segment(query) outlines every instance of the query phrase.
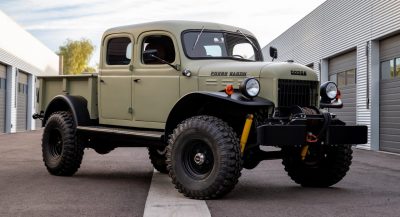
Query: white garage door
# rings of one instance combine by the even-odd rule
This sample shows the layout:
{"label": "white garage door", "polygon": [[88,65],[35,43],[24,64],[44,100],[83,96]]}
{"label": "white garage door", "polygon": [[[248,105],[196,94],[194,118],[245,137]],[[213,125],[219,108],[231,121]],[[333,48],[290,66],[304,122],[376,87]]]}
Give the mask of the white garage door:
{"label": "white garage door", "polygon": [[6,107],[6,67],[5,65],[0,64],[0,134],[5,132],[5,125]]}
{"label": "white garage door", "polygon": [[27,104],[28,94],[28,87],[27,83],[28,79],[28,75],[27,74],[20,71],[18,74],[17,96],[17,129],[16,127],[17,132],[27,131],[27,108],[28,102]]}
{"label": "white garage door", "polygon": [[386,151],[400,153],[400,34],[381,41],[380,44],[380,69],[381,73],[380,82],[380,149]]}
{"label": "white garage door", "polygon": [[337,114],[338,118],[350,125],[356,125],[356,61],[357,59],[355,50],[345,54],[335,57],[329,60],[329,80],[337,83],[338,87],[341,92],[342,100],[344,105],[342,109],[330,109],[328,110],[336,114]]}

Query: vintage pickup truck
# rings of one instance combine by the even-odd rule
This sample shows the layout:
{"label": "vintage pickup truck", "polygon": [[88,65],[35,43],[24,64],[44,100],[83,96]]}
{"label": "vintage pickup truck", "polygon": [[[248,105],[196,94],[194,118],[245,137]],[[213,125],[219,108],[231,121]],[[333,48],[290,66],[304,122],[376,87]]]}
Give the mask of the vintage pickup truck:
{"label": "vintage pickup truck", "polygon": [[[164,21],[112,28],[104,33],[101,44],[101,54],[98,74],[70,76],[64,75],[40,78],[39,110],[33,117],[42,119],[44,129],[42,142],[43,158],[47,170],[53,175],[72,176],[80,166],[85,148],[92,148],[100,154],[105,154],[118,147],[148,147],[151,161],[155,168],[163,173],[168,173],[177,189],[187,197],[199,199],[218,198],[230,192],[238,182],[242,168],[253,169],[261,160],[282,159],[289,176],[300,185],[314,187],[328,187],[340,181],[348,171],[352,158],[352,145],[367,143],[367,126],[348,126],[326,108],[341,108],[340,92],[334,82],[327,82],[320,85],[316,71],[295,62],[265,62],[258,42],[249,31],[236,27],[213,23],[180,21]],[[259,146],[275,146],[275,151],[264,151]],[[277,49],[270,47],[272,61],[278,54]]]}

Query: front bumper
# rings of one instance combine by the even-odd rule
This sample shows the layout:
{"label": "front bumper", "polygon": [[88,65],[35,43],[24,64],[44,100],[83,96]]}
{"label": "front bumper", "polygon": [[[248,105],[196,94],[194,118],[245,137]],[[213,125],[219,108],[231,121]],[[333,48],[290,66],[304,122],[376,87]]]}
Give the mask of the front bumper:
{"label": "front bumper", "polygon": [[[299,145],[306,144],[307,129],[307,125],[271,125],[268,124],[257,127],[257,142],[259,145],[272,146],[295,145]],[[358,125],[356,126],[334,125],[329,125],[324,137],[319,139],[326,144],[336,145],[345,144],[363,144],[367,143],[368,134],[368,130],[367,126]]]}

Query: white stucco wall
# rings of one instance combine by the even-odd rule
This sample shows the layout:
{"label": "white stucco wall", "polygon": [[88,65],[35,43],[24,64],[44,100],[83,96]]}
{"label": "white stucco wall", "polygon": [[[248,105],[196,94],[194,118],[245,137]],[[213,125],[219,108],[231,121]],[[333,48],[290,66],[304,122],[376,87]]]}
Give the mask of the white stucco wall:
{"label": "white stucco wall", "polygon": [[57,55],[29,33],[4,13],[0,10],[0,25],[1,29],[0,40],[0,61],[8,65],[12,65],[18,68],[37,76],[40,75],[58,75],[58,57]]}

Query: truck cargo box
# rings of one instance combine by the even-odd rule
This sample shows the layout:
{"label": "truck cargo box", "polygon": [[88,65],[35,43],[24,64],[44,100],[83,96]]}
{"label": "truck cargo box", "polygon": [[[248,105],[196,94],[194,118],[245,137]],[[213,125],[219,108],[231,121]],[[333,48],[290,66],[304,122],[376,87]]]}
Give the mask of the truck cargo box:
{"label": "truck cargo box", "polygon": [[46,110],[46,108],[50,102],[55,96],[60,95],[75,95],[84,97],[88,102],[88,110],[90,114],[91,119],[98,119],[97,98],[97,74],[85,74],[83,75],[73,75],[51,76],[46,76],[38,77],[40,84],[39,95],[37,98],[37,107],[36,111],[39,113]]}

